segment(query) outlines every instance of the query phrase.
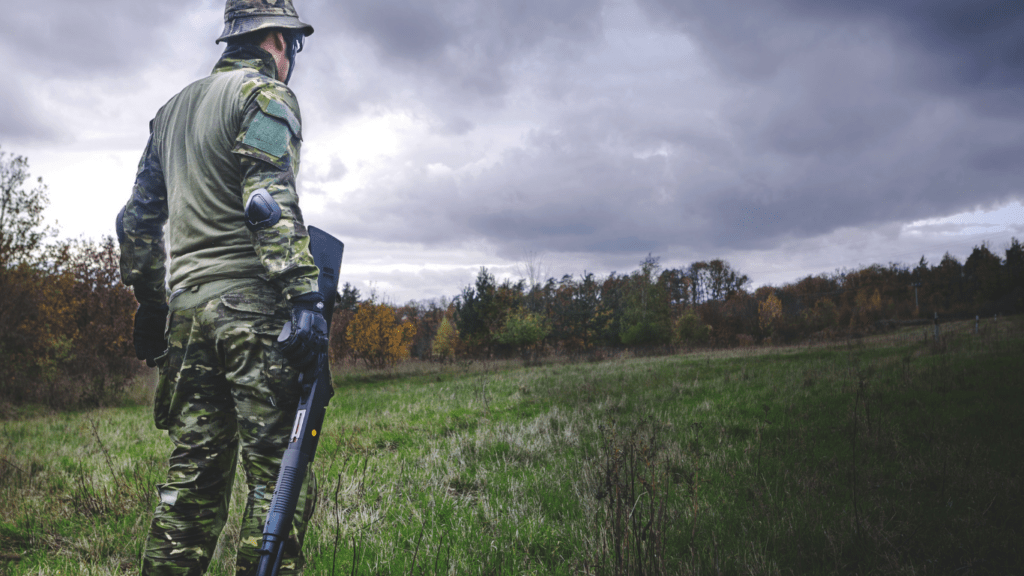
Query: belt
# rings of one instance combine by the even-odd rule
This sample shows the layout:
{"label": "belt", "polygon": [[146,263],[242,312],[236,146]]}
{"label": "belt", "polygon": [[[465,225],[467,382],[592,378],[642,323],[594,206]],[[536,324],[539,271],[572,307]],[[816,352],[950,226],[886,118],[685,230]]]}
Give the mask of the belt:
{"label": "belt", "polygon": [[178,289],[171,293],[168,304],[170,311],[179,311],[194,308],[231,291],[241,288],[264,286],[268,285],[266,281],[256,278],[247,278],[241,279],[232,278],[212,281],[189,287]]}

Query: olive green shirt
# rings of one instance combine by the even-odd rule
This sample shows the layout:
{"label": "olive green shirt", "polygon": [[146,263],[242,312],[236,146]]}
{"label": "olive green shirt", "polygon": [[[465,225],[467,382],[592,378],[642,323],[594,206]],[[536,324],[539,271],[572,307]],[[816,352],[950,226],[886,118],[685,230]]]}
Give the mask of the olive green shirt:
{"label": "olive green shirt", "polygon": [[[152,121],[150,141],[140,163],[135,186],[120,223],[121,271],[125,284],[134,285],[138,301],[165,302],[164,279],[168,254],[170,272],[167,283],[171,293],[221,280],[262,278],[276,284],[288,298],[317,290],[317,270],[313,262],[295,188],[301,140],[301,123],[298,104],[290,88],[276,80],[276,68],[269,54],[253,47],[226,53],[211,75],[188,86],[163,106]],[[244,206],[251,192],[264,187],[281,207],[282,218],[271,227],[252,232],[246,225]],[[165,223],[167,249],[165,254],[163,232]]]}

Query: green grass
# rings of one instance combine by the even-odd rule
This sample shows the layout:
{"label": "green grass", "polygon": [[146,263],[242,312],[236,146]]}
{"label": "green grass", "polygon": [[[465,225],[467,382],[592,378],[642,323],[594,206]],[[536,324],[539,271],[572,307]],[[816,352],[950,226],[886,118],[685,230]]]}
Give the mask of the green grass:
{"label": "green grass", "polygon": [[[465,363],[453,366],[406,364],[389,373],[341,368],[315,466],[320,484],[318,507],[305,547],[309,574],[1009,574],[1024,566],[1024,498],[1020,481],[1024,467],[1024,327],[1019,319],[1004,319],[978,336],[966,332],[970,325],[948,326],[942,344],[934,344],[919,329],[829,346],[740,350],[574,364],[557,361],[528,369],[515,362]],[[137,560],[156,498],[152,486],[162,477],[170,443],[152,427],[149,407],[132,407],[0,422],[0,574],[137,574]],[[237,481],[232,513],[210,573],[230,574],[244,490]]]}

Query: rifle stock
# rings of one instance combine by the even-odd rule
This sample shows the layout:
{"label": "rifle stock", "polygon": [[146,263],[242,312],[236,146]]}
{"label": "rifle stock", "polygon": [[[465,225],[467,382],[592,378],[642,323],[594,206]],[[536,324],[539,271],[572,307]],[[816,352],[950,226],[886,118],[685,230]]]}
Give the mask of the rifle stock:
{"label": "rifle stock", "polygon": [[[333,393],[328,354],[324,352],[310,371],[300,375],[299,382],[303,388],[288,446],[283,456],[275,489],[264,529],[257,576],[277,576],[284,548],[283,544],[289,533],[296,506],[309,465],[313,461],[321,433],[326,408]],[[327,322],[329,335],[344,247],[343,243],[324,231],[310,225],[309,230],[311,253],[319,270],[318,289],[324,299],[324,317]],[[281,337],[286,337],[291,326],[287,323]]]}

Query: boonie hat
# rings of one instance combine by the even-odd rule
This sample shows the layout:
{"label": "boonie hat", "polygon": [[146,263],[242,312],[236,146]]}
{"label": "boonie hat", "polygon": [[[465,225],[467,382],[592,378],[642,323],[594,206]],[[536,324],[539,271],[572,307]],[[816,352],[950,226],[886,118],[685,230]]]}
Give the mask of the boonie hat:
{"label": "boonie hat", "polygon": [[238,36],[263,29],[275,28],[296,29],[301,30],[305,36],[311,35],[314,31],[312,26],[300,20],[291,0],[227,0],[225,10],[225,26],[221,36],[217,39],[216,43]]}

